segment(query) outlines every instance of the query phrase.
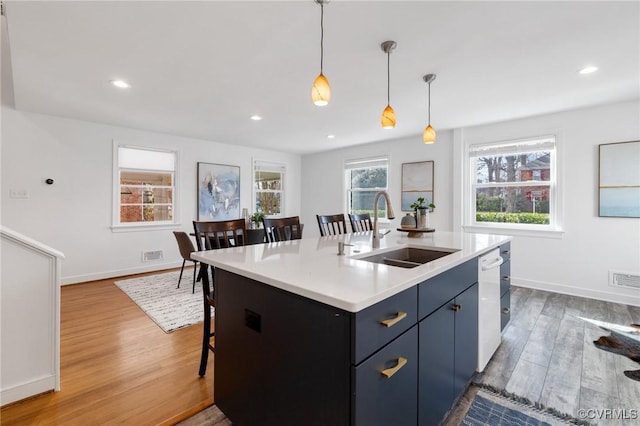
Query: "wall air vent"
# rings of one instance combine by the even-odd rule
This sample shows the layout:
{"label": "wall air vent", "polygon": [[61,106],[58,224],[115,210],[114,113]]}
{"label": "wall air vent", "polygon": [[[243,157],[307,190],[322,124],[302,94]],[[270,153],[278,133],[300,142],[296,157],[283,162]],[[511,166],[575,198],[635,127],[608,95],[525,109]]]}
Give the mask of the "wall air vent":
{"label": "wall air vent", "polygon": [[611,286],[631,288],[636,289],[640,289],[640,274],[635,273],[631,273],[616,271],[609,271],[609,285]]}
{"label": "wall air vent", "polygon": [[142,254],[142,261],[145,262],[153,261],[158,260],[162,260],[163,258],[163,250],[157,250],[153,251],[143,251]]}

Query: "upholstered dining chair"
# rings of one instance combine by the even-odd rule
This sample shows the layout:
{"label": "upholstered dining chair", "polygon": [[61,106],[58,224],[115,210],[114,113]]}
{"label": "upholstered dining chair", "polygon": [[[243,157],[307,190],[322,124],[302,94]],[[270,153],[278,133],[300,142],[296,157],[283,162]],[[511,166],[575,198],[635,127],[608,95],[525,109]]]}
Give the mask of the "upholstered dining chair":
{"label": "upholstered dining chair", "polygon": [[[198,250],[211,250],[244,245],[246,238],[246,223],[244,219],[236,219],[227,221],[211,222],[193,221],[194,228]],[[207,366],[209,351],[215,351],[214,346],[211,342],[211,338],[215,336],[215,332],[211,332],[211,309],[215,307],[215,292],[214,267],[201,262],[200,275],[202,282],[204,305],[204,316],[201,358],[199,369],[199,374],[201,377],[205,375]],[[210,281],[208,270],[211,267]]]}
{"label": "upholstered dining chair", "polygon": [[265,237],[267,242],[273,242],[293,240],[302,238],[302,229],[298,215],[293,217],[281,218],[263,218],[263,227],[265,231]]}
{"label": "upholstered dining chair", "polygon": [[181,269],[178,283],[177,288],[179,288],[185,265],[186,261],[194,262],[193,282],[192,289],[192,293],[196,292],[195,291],[197,261],[192,260],[190,256],[196,250],[190,237],[186,232],[178,231],[172,231],[177,241],[180,253],[183,258],[182,268]]}
{"label": "upholstered dining chair", "polygon": [[344,234],[348,233],[344,214],[336,214],[334,215],[316,215],[320,231],[321,236]]}
{"label": "upholstered dining chair", "polygon": [[348,214],[351,226],[353,232],[361,232],[373,230],[373,226],[372,224],[370,215],[367,213],[360,214]]}

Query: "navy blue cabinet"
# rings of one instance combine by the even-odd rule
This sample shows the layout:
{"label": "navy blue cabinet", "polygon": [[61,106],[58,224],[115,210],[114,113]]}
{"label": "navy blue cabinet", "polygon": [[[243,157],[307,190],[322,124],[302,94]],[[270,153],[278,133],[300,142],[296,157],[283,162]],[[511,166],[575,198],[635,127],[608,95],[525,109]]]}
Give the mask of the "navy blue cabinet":
{"label": "navy blue cabinet", "polygon": [[511,275],[510,257],[511,250],[510,243],[506,243],[500,246],[500,253],[504,263],[500,267],[500,276],[501,314],[501,330],[503,330],[510,320],[510,297]]}
{"label": "navy blue cabinet", "polygon": [[419,322],[419,355],[420,359],[419,374],[419,425],[436,425],[442,420],[460,394],[464,391],[474,373],[477,363],[478,327],[477,323],[478,307],[478,284],[474,284]]}
{"label": "navy blue cabinet", "polygon": [[418,328],[415,324],[411,329],[377,352],[361,364],[352,368],[352,398],[353,416],[351,425],[381,426],[415,426],[417,417],[418,363]]}
{"label": "navy blue cabinet", "polygon": [[467,384],[477,365],[477,258],[460,265],[356,313],[347,312],[221,269],[215,268],[216,298],[215,327],[216,331],[214,375],[215,402],[234,424],[247,425],[423,425],[438,424]]}

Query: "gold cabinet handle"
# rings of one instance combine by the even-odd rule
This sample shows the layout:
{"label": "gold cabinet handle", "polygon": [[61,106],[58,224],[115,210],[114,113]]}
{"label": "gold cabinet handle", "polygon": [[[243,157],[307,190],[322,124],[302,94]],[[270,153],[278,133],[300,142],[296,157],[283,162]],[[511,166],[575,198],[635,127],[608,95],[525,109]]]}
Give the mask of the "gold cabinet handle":
{"label": "gold cabinet handle", "polygon": [[451,309],[455,312],[457,312],[461,310],[462,306],[463,305],[458,304],[454,304]]}
{"label": "gold cabinet handle", "polygon": [[399,311],[396,316],[396,317],[389,319],[380,321],[380,324],[384,325],[386,327],[390,327],[394,325],[403,319],[407,317],[407,313],[405,312]]}
{"label": "gold cabinet handle", "polygon": [[396,373],[405,365],[407,364],[407,359],[403,357],[398,357],[397,364],[396,366],[388,369],[382,370],[381,373],[386,378],[390,378]]}
{"label": "gold cabinet handle", "polygon": [[505,281],[510,281],[510,276],[505,276],[501,279]]}

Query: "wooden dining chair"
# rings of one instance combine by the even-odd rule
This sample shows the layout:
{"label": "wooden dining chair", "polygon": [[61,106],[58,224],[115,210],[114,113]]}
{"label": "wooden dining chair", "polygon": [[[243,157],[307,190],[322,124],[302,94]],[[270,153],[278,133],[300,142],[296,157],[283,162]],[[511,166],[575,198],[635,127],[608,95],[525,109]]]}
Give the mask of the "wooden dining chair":
{"label": "wooden dining chair", "polygon": [[360,214],[348,214],[351,226],[353,232],[361,232],[373,230],[373,226],[372,224],[370,215],[367,213]]}
{"label": "wooden dining chair", "polygon": [[[198,250],[212,250],[244,245],[246,238],[246,223],[244,219],[226,220],[228,221],[211,222],[193,221],[194,228]],[[215,307],[215,290],[214,267],[201,262],[200,275],[202,282],[204,306],[204,317],[201,359],[199,369],[199,374],[201,377],[205,375],[207,366],[209,351],[215,351],[214,346],[211,342],[211,338],[215,336],[215,332],[211,332],[211,309]],[[210,266],[211,270],[210,281],[208,270]]]}
{"label": "wooden dining chair", "polygon": [[336,214],[334,215],[316,215],[320,231],[321,236],[344,234],[348,233],[344,214]]}
{"label": "wooden dining chair", "polygon": [[293,217],[281,218],[263,218],[263,226],[265,233],[266,242],[273,242],[293,240],[302,238],[302,229],[298,215]]}
{"label": "wooden dining chair", "polygon": [[196,250],[192,241],[188,234],[186,232],[178,231],[172,231],[177,241],[180,253],[183,258],[183,261],[181,269],[178,283],[177,288],[179,288],[185,265],[186,261],[194,262],[192,293],[196,292],[195,291],[196,275],[197,264],[198,262],[191,259],[191,253],[195,252]]}

